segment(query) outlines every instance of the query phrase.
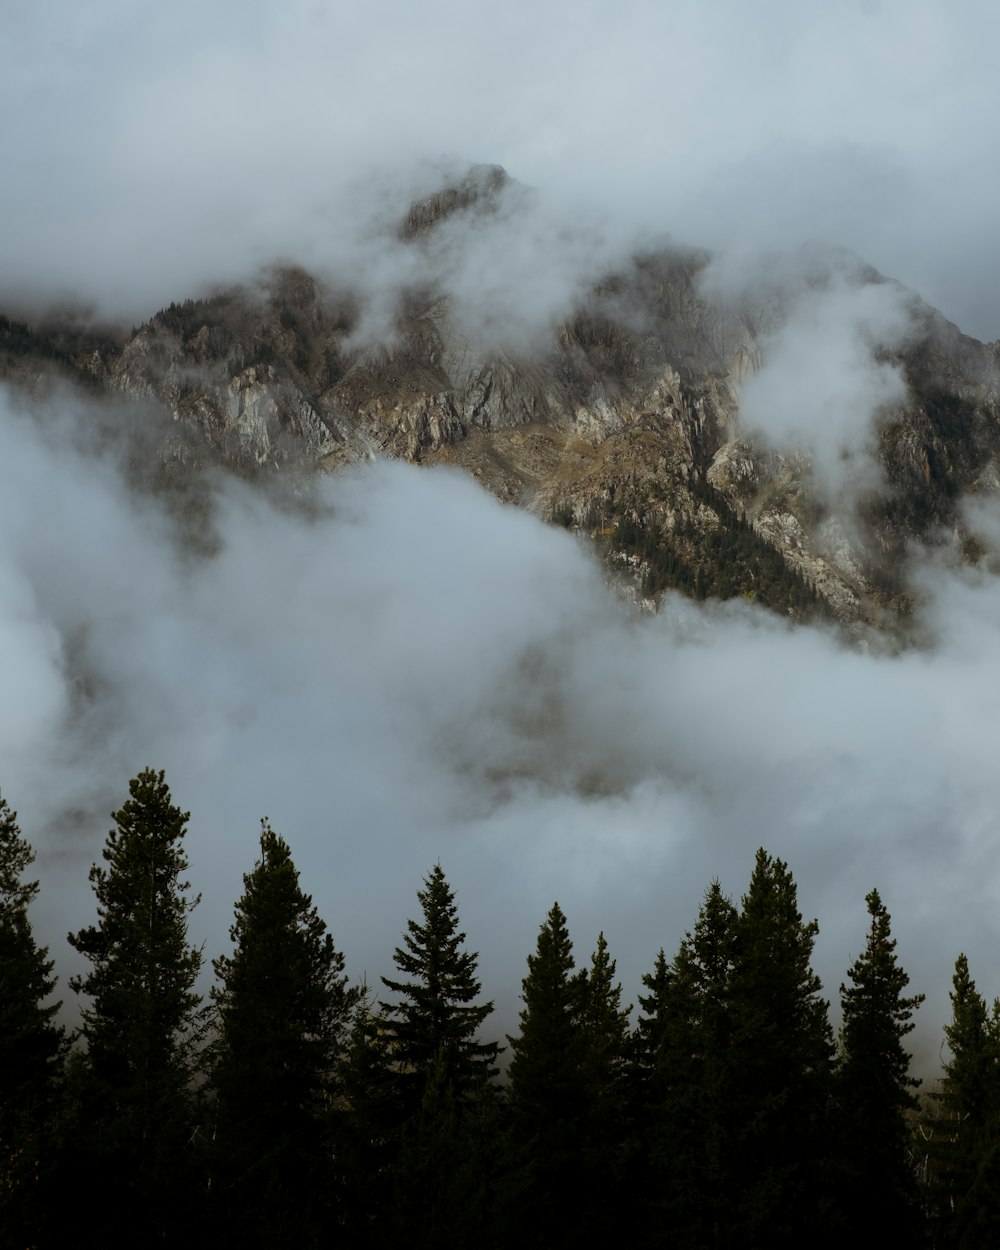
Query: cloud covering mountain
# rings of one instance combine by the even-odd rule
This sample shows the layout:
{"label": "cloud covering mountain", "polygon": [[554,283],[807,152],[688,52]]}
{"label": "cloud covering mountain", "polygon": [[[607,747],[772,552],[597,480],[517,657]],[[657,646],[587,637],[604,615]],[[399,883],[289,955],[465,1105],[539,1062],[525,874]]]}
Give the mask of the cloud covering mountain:
{"label": "cloud covering mountain", "polygon": [[670,950],[693,920],[703,889],[715,874],[738,896],[760,843],[789,861],[800,882],[803,911],[822,920],[818,964],[831,994],[864,936],[864,894],[876,883],[894,914],[903,962],[930,997],[922,1043],[933,1057],[952,960],[964,948],[988,985],[1000,868],[994,831],[1000,784],[992,761],[1000,662],[1000,587],[986,573],[925,570],[926,614],[936,640],[933,649],[890,657],[844,649],[831,633],[790,625],[742,605],[705,608],[672,598],[657,617],[640,616],[607,589],[598,565],[577,539],[492,500],[461,474],[381,463],[321,480],[307,515],[232,480],[210,485],[212,555],[180,546],[168,509],[127,489],[113,457],[81,448],[64,400],[58,421],[40,422],[4,399],[0,453],[8,481],[0,507],[0,685],[5,691],[0,728],[5,790],[42,855],[38,922],[65,972],[71,965],[61,934],[85,921],[92,905],[84,880],[130,777],[149,762],[166,769],[176,800],[191,811],[192,880],[205,893],[194,931],[219,951],[263,813],[291,840],[304,876],[357,976],[385,973],[422,875],[439,858],[453,881],[503,1027],[510,1027],[525,956],[553,897],[560,898],[584,956],[603,927],[633,991],[661,943]]}
{"label": "cloud covering mountain", "polygon": [[[929,999],[918,1038],[924,1060],[935,1067],[952,963],[964,948],[988,997],[998,915],[1000,776],[996,768],[1000,588],[984,569],[951,570],[919,550],[910,561],[927,648],[890,655],[845,648],[830,631],[790,627],[741,603],[707,609],[670,596],[659,616],[643,616],[613,595],[591,553],[573,537],[492,499],[460,474],[381,462],[317,482],[305,507],[219,475],[192,484],[202,544],[185,544],[170,506],[129,485],[136,412],[101,417],[68,392],[35,402],[0,394],[0,783],[42,856],[38,925],[65,973],[72,966],[61,936],[90,919],[86,874],[130,777],[147,764],[165,768],[177,802],[191,810],[192,881],[205,893],[195,932],[218,952],[265,813],[286,837],[354,975],[386,973],[423,873],[440,858],[509,1029],[526,955],[553,897],[559,897],[584,956],[603,927],[632,994],[660,945],[676,946],[713,875],[738,896],[760,844],[791,862],[805,915],[821,919],[817,962],[830,996],[864,940],[864,894],[876,884],[895,918],[902,961]],[[362,340],[390,326],[400,290],[434,278],[472,332],[533,341],[598,277],[663,233],[723,252],[729,275],[760,264],[760,251],[817,238],[849,246],[984,339],[997,338],[998,81],[992,63],[1000,15],[984,3],[851,3],[822,14],[790,4],[519,3],[240,4],[47,3],[12,10],[0,49],[0,92],[9,126],[0,201],[0,306],[32,309],[71,295],[126,320],[287,258],[363,292]],[[876,354],[871,335],[901,343],[910,331],[897,288],[802,292],[797,319],[768,340],[768,364],[745,390],[742,418],[768,436],[808,447],[832,497],[854,491],[878,407],[898,396],[899,372]],[[403,247],[398,208],[468,157],[499,162],[532,191],[524,213],[454,223],[443,246]],[[993,505],[978,501],[977,529],[1000,534]]]}
{"label": "cloud covering mountain", "polygon": [[994,295],[1000,259],[994,226],[998,193],[997,78],[992,65],[1000,17],[990,4],[856,0],[821,13],[781,0],[746,7],[731,0],[663,5],[652,0],[487,4],[437,0],[415,7],[396,0],[332,7],[308,1],[137,6],[116,0],[81,7],[50,0],[8,14],[0,63],[4,115],[10,118],[0,202],[5,228],[0,250],[5,287],[76,293],[132,313],[188,296],[196,284],[231,279],[278,255],[341,269],[370,254],[364,232],[388,185],[409,194],[438,181],[441,157],[501,162],[519,181],[542,188],[554,211],[601,219],[607,249],[622,249],[650,233],[717,248],[787,246],[814,237],[846,245],[909,285],[982,340],[999,336]]}

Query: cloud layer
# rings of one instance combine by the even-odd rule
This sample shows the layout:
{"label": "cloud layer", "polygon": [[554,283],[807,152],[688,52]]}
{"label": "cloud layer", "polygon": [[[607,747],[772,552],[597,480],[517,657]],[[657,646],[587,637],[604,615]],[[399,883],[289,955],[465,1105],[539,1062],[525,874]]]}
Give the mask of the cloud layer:
{"label": "cloud layer", "polygon": [[36,921],[64,973],[74,968],[64,932],[88,921],[94,904],[85,880],[131,777],[147,764],[166,769],[177,802],[191,810],[191,877],[205,895],[193,926],[211,954],[221,951],[263,814],[284,834],[355,976],[391,973],[391,957],[423,876],[439,858],[458,892],[461,913],[504,1028],[512,1030],[525,957],[554,898],[565,908],[583,959],[603,927],[632,995],[660,945],[675,948],[714,875],[738,897],[760,844],[791,862],[804,912],[823,926],[816,960],[831,997],[865,937],[864,895],[875,883],[893,913],[903,961],[929,999],[918,1044],[933,1067],[954,956],[965,949],[987,995],[998,932],[1000,776],[994,766],[1000,662],[1000,586],[985,574],[927,571],[924,608],[935,649],[891,658],[844,650],[832,636],[736,606],[711,610],[673,599],[657,618],[639,617],[606,588],[597,565],[574,539],[492,499],[460,475],[380,463],[321,482],[309,518],[230,480],[212,485],[215,555],[186,553],[164,507],[129,492],[113,459],[81,449],[93,415],[65,400],[43,423],[5,398],[0,413],[0,454],[8,484],[0,499],[0,743],[3,789],[39,851],[43,889]]}
{"label": "cloud layer", "polygon": [[[1000,259],[994,221],[1000,193],[997,78],[992,61],[1000,32],[1000,12],[982,0],[855,0],[822,12],[779,0],[759,4],[584,0],[486,5],[480,0],[375,0],[363,6],[324,5],[308,0],[154,6],[106,0],[80,8],[65,0],[49,0],[8,15],[0,58],[0,98],[9,119],[0,205],[5,227],[0,256],[5,293],[71,291],[136,318],[208,281],[230,280],[282,255],[349,270],[376,211],[426,186],[440,157],[503,163],[516,178],[541,188],[567,223],[582,214],[603,218],[612,253],[651,233],[715,248],[791,246],[813,236],[852,247],[984,339],[1000,335],[995,296]],[[531,226],[522,245],[543,270],[550,255]],[[505,249],[498,247],[484,285],[503,272]]]}

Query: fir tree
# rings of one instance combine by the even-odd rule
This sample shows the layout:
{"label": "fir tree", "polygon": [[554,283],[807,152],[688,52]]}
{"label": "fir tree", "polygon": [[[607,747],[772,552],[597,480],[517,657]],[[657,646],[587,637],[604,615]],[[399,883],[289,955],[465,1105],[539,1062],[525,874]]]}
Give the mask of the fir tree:
{"label": "fir tree", "polygon": [[630,1005],[622,1006],[622,985],[616,981],[616,962],[610,955],[604,932],[600,933],[588,967],[581,974],[578,980],[582,1102],[580,1128],[581,1176],[584,1186],[584,1217],[593,1237],[610,1236],[621,1230],[621,1213],[627,1169],[626,1141],[628,1132],[626,1080],[631,1044],[629,1028]]}
{"label": "fir tree", "polygon": [[530,1184],[523,1205],[520,1237],[535,1245],[553,1247],[573,1244],[584,1224],[585,1197],[582,1152],[588,1109],[585,1071],[586,1051],[582,1024],[585,978],[574,971],[575,962],[565,916],[556,902],[541,927],[534,955],[528,955],[528,972],[523,981],[519,1036],[509,1038],[513,1055],[509,1068],[511,1108],[516,1135],[530,1162]]}
{"label": "fir tree", "polygon": [[950,1055],[937,1101],[941,1110],[932,1127],[934,1136],[932,1193],[935,1207],[935,1244],[967,1250],[993,1244],[1000,1238],[1000,1004],[995,1002],[991,1012],[971,977],[966,956],[961,953],[956,962],[951,995],[952,1021],[944,1028]]}
{"label": "fir tree", "polygon": [[65,1045],[64,1032],[53,1020],[61,1004],[47,1002],[56,984],[47,950],[36,944],[27,909],[39,891],[38,882],[23,882],[23,875],[35,858],[6,800],[0,797],[0,1235],[3,1245],[32,1244],[44,1221],[43,1182],[40,1160],[49,1153],[48,1132]]}
{"label": "fir tree", "polygon": [[192,1189],[184,1172],[192,1134],[190,1085],[203,1032],[203,1014],[195,984],[202,962],[201,952],[187,941],[187,917],[199,899],[186,897],[190,885],[181,879],[188,866],[182,843],[189,814],[174,806],[162,772],[146,769],[129,783],[130,797],[116,813],[102,853],[106,868],[95,864],[89,872],[98,903],[98,923],[68,936],[72,946],[91,961],[91,971],[70,980],[71,989],[91,999],[81,1013],[86,1052],[80,1084],[80,1132],[87,1137],[87,1156],[96,1168],[91,1185],[118,1184],[118,1191],[95,1208],[95,1217],[105,1221],[95,1239],[108,1244],[160,1239],[182,1214]]}
{"label": "fir tree", "polygon": [[475,973],[479,954],[462,949],[467,936],[458,929],[458,907],[439,863],[425,879],[425,888],[417,892],[423,915],[422,922],[408,920],[402,946],[395,950],[393,959],[397,967],[409,980],[382,979],[384,985],[398,996],[398,1001],[382,1003],[385,1033],[399,1074],[405,1119],[419,1112],[428,1079],[441,1080],[441,1064],[458,1111],[483,1094],[497,1070],[498,1043],[477,1041],[479,1029],[493,1011],[493,1002],[475,1003],[482,986]]}
{"label": "fir tree", "polygon": [[512,1058],[509,1067],[510,1089],[515,1115],[531,1132],[548,1124],[553,1126],[578,1119],[582,1097],[582,1067],[583,1049],[580,1023],[581,979],[574,972],[575,963],[566,918],[555,902],[540,930],[535,953],[527,957],[528,972],[522,983],[523,1008],[520,1013],[520,1031],[517,1037],[509,1036]]}
{"label": "fir tree", "polygon": [[716,880],[709,888],[693,931],[687,934],[669,966],[661,950],[653,972],[642,979],[651,993],[639,1000],[644,1014],[639,1023],[638,1058],[648,1176],[645,1196],[651,1216],[645,1238],[647,1244],[695,1248],[723,1244],[726,1221],[733,1202],[734,1184],[728,1151],[731,1105],[740,1076],[733,1066],[731,1051],[733,1024],[729,998],[738,913]]}
{"label": "fir tree", "polygon": [[732,1164],[736,1192],[732,1210],[735,1245],[797,1246],[830,1224],[826,1172],[829,1152],[829,1114],[834,1043],[820,982],[811,967],[812,948],[819,928],[815,921],[804,923],[797,904],[797,889],[786,864],[760,849],[735,929],[732,964],[726,996],[731,1018],[730,1056],[737,1078],[731,1086]]}
{"label": "fir tree", "polygon": [[215,1185],[224,1241],[237,1246],[304,1247],[322,1243],[337,1217],[333,1169],[334,1099],[358,991],[349,987],[343,960],[310,898],[302,891],[288,844],[262,820],[259,859],[244,880],[244,895],[236,902],[231,954],[213,963],[219,984],[211,991],[216,1010],[216,1039],[212,1048],[211,1087],[215,1094]]}
{"label": "fir tree", "polygon": [[925,995],[903,996],[910,979],[896,959],[890,916],[875,889],[866,898],[870,920],[866,949],[848,970],[849,985],[840,985],[842,1010],[841,1057],[837,1080],[842,1145],[847,1186],[845,1214],[848,1229],[876,1237],[892,1235],[910,1244],[921,1239],[922,1219],[919,1212],[915,1173],[911,1159],[911,1134],[904,1113],[918,1109],[912,1090],[920,1084],[909,1075],[910,1056],[903,1047],[903,1039],[914,1027],[911,1017]]}
{"label": "fir tree", "polygon": [[580,1022],[584,1046],[584,1075],[595,1109],[607,1103],[610,1107],[619,1103],[629,1047],[629,1018],[631,1006],[621,1007],[622,986],[615,981],[616,963],[610,955],[605,937],[601,931],[585,976],[581,978]]}

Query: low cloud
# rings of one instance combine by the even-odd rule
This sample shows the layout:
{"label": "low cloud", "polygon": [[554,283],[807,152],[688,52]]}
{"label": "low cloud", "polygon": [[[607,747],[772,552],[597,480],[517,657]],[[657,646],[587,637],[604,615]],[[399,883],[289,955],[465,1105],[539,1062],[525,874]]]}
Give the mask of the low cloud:
{"label": "low cloud", "polygon": [[822,923],[816,962],[831,997],[865,937],[864,894],[876,884],[886,899],[915,989],[929,993],[918,1042],[925,1063],[935,1065],[953,958],[965,949],[987,995],[1000,892],[1000,855],[994,834],[1000,784],[992,759],[997,714],[989,693],[1000,680],[1000,584],[986,573],[924,570],[925,612],[935,649],[888,658],[849,651],[823,630],[796,628],[740,604],[704,608],[672,597],[658,617],[641,617],[610,592],[587,546],[490,497],[458,474],[382,462],[320,481],[310,519],[228,478],[213,486],[214,555],[188,553],[166,508],[127,489],[115,459],[82,450],[90,412],[67,399],[43,422],[5,397],[0,414],[0,451],[9,484],[0,498],[0,749],[3,789],[39,853],[43,886],[35,920],[64,974],[75,967],[63,935],[93,915],[87,876],[131,777],[147,764],[165,769],[176,801],[190,810],[191,877],[205,898],[192,923],[210,955],[221,951],[262,814],[289,838],[304,877],[356,977],[386,974],[423,876],[439,858],[458,892],[461,915],[498,1011],[495,1030],[513,1029],[524,962],[553,898],[560,899],[584,959],[603,927],[632,995],[661,945],[674,950],[714,875],[737,897],[745,887],[759,844],[788,860],[799,882],[802,910]]}
{"label": "low cloud", "polygon": [[743,386],[740,398],[740,420],[747,433],[779,451],[808,457],[818,494],[842,506],[883,485],[873,454],[877,426],[906,402],[907,390],[901,367],[886,356],[902,347],[912,335],[911,296],[893,283],[858,282],[835,271],[820,286],[807,286],[790,297],[781,326],[763,335],[758,344],[763,366]]}
{"label": "low cloud", "polygon": [[[134,321],[209,284],[245,279],[263,265],[288,256],[350,273],[387,186],[400,213],[438,159],[497,162],[551,199],[551,215],[575,229],[581,216],[600,220],[612,253],[669,231],[679,242],[710,248],[790,246],[815,236],[851,247],[983,339],[996,338],[998,155],[996,49],[1000,14],[980,0],[857,1],[822,12],[779,0],[756,4],[594,0],[497,7],[477,0],[373,1],[361,9],[302,1],[202,4],[181,0],[160,9],[113,0],[81,6],[52,0],[9,15],[0,56],[0,99],[9,118],[1,199],[3,300],[77,295],[96,302],[103,313]],[[594,274],[587,246],[572,248],[579,272],[567,277],[565,247],[528,217],[521,232],[495,235],[497,250],[481,281],[486,302],[506,261],[546,307],[556,307]],[[397,252],[389,247],[367,276],[398,290]]]}

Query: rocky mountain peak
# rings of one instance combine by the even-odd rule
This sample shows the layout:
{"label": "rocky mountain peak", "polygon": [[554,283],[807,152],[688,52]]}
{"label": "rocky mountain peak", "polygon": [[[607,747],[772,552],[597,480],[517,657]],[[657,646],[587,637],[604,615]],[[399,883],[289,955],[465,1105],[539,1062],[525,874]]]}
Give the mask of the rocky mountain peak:
{"label": "rocky mountain peak", "polygon": [[458,213],[470,211],[484,215],[496,212],[505,191],[514,184],[504,168],[498,165],[481,164],[472,166],[463,177],[448,182],[445,186],[411,205],[399,227],[399,237],[404,241],[410,241],[428,235],[442,222]]}
{"label": "rocky mountain peak", "polygon": [[[377,342],[356,336],[365,296],[292,266],[270,269],[253,282],[168,306],[123,340],[59,332],[0,317],[0,375],[17,382],[58,369],[110,394],[135,399],[166,417],[162,462],[174,473],[200,458],[214,458],[245,474],[273,473],[288,466],[321,472],[377,455],[461,467],[500,498],[590,537],[616,577],[652,606],[667,588],[702,597],[743,596],[795,617],[820,611],[856,628],[891,625],[908,613],[905,555],[913,540],[949,545],[957,554],[981,551],[959,508],[964,492],[995,490],[1000,480],[1000,367],[996,346],[983,346],[850,254],[814,248],[789,282],[777,267],[736,293],[713,285],[709,253],[675,246],[644,254],[589,287],[549,336],[518,352],[469,337],[443,289],[410,287],[401,295],[393,324]],[[744,397],[777,351],[796,352],[796,317],[803,317],[838,390],[846,339],[809,298],[842,298],[861,301],[860,331],[871,370],[891,370],[895,388],[873,424],[860,431],[872,483],[844,505],[824,489],[818,467],[801,448],[762,441],[744,425]],[[478,166],[407,210],[400,237],[417,241],[461,213],[494,213],[514,184],[500,166]],[[883,323],[886,298],[907,326],[890,334]]]}

